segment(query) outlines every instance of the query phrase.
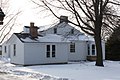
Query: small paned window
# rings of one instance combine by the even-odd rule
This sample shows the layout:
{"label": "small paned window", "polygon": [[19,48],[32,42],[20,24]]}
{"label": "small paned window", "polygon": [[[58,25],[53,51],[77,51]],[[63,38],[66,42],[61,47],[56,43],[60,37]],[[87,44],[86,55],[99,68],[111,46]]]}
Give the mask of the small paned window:
{"label": "small paned window", "polygon": [[74,34],[74,29],[71,29],[71,34]]}
{"label": "small paned window", "polygon": [[88,55],[90,55],[90,45],[88,43]]}
{"label": "small paned window", "polygon": [[4,47],[4,51],[6,54],[7,51],[7,47],[5,45]]}
{"label": "small paned window", "polygon": [[46,48],[47,49],[46,56],[48,59],[50,56],[50,45],[47,45]]}
{"label": "small paned window", "polygon": [[46,48],[47,48],[46,51],[47,49],[46,53],[46,57],[49,58],[51,57],[52,58],[56,57],[56,46],[54,45],[47,45]]}
{"label": "small paned window", "polygon": [[55,45],[52,45],[52,57],[55,57],[55,52],[56,50]]}
{"label": "small paned window", "polygon": [[70,46],[70,52],[73,53],[75,52],[75,43],[71,43]]}
{"label": "small paned window", "polygon": [[54,34],[57,34],[57,28],[54,28]]}
{"label": "small paned window", "polygon": [[13,53],[14,51],[14,56],[16,56],[16,44],[13,45],[13,51],[14,49]]}
{"label": "small paned window", "polygon": [[92,44],[92,55],[95,55],[95,46],[96,45]]}

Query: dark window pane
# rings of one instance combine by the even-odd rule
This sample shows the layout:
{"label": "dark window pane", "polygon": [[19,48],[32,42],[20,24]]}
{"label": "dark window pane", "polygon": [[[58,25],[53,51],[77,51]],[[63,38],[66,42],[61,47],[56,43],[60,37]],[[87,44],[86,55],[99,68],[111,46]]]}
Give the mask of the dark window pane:
{"label": "dark window pane", "polygon": [[55,57],[55,54],[56,50],[55,45],[52,45],[52,57]]}
{"label": "dark window pane", "polygon": [[88,55],[90,55],[90,45],[88,45]]}
{"label": "dark window pane", "polygon": [[14,52],[14,56],[16,56],[16,44],[13,45]]}
{"label": "dark window pane", "polygon": [[54,34],[58,33],[57,32],[57,28],[54,28]]}
{"label": "dark window pane", "polygon": [[52,52],[52,57],[55,57],[55,52]]}
{"label": "dark window pane", "polygon": [[92,55],[95,55],[95,50],[92,50]]}
{"label": "dark window pane", "polygon": [[52,45],[52,51],[55,51],[55,45]]}
{"label": "dark window pane", "polygon": [[5,45],[4,49],[5,53],[7,52],[6,47]]}
{"label": "dark window pane", "polygon": [[95,49],[95,45],[93,43],[92,48],[93,49]]}
{"label": "dark window pane", "polygon": [[50,51],[50,45],[47,45],[47,51]]}
{"label": "dark window pane", "polygon": [[95,45],[93,43],[92,48],[92,55],[95,55]]}
{"label": "dark window pane", "polygon": [[71,29],[71,34],[74,34],[74,29]]}
{"label": "dark window pane", "polygon": [[50,56],[50,52],[47,52],[47,58],[51,57]]}
{"label": "dark window pane", "polygon": [[70,46],[70,52],[75,52],[75,43],[71,43]]}
{"label": "dark window pane", "polygon": [[46,48],[47,48],[46,51],[47,49],[46,53],[46,57],[49,58],[50,56],[50,45],[47,45]]}

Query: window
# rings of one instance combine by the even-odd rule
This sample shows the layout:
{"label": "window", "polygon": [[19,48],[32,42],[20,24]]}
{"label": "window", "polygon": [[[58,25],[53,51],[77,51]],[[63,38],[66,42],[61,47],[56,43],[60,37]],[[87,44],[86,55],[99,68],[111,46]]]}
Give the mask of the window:
{"label": "window", "polygon": [[7,51],[7,47],[5,45],[4,47],[4,51],[6,54]]}
{"label": "window", "polygon": [[75,51],[75,43],[71,43],[70,46],[70,52],[74,53]]}
{"label": "window", "polygon": [[71,34],[74,34],[74,29],[71,29]]}
{"label": "window", "polygon": [[96,45],[92,44],[92,55],[95,55],[95,46]]}
{"label": "window", "polygon": [[16,44],[14,44],[13,47],[14,56],[16,56]]}
{"label": "window", "polygon": [[90,55],[90,45],[88,43],[88,55]]}
{"label": "window", "polygon": [[52,57],[55,57],[55,45],[52,45]]}
{"label": "window", "polygon": [[48,59],[50,56],[50,45],[47,45],[47,49],[46,56]]}
{"label": "window", "polygon": [[54,28],[54,34],[58,33],[57,32],[57,28]]}
{"label": "window", "polygon": [[56,52],[56,48],[55,45],[47,45],[47,49],[46,56],[48,58],[53,57],[53,59],[56,55],[55,56]]}

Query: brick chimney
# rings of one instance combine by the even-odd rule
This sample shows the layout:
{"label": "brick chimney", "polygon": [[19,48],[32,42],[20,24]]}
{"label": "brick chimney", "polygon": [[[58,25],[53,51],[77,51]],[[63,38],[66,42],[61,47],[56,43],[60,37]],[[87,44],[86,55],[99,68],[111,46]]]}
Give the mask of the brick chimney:
{"label": "brick chimney", "polygon": [[64,22],[68,23],[68,16],[60,16],[60,23]]}
{"label": "brick chimney", "polygon": [[37,38],[38,36],[38,31],[36,30],[40,29],[36,26],[35,27],[33,22],[31,22],[30,25],[30,34],[32,38]]}

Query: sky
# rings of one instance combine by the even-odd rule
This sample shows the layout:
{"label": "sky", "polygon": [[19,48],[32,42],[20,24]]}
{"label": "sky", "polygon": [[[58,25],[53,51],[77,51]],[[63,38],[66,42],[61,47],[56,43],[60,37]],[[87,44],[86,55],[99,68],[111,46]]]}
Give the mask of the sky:
{"label": "sky", "polygon": [[[49,14],[49,12],[42,12],[44,13],[40,12],[41,8],[36,8],[36,4],[35,4],[30,0],[11,0],[11,3],[10,1],[13,10],[14,8],[17,12],[17,10],[21,10],[22,12],[22,13],[18,19],[18,22],[23,26],[29,26],[30,22],[34,22],[36,26],[42,26],[51,24],[55,22],[54,20],[56,20],[56,18],[52,16],[45,16]],[[57,11],[57,15],[60,15],[58,16],[63,15],[68,15],[68,13],[61,11]]]}
{"label": "sky", "polygon": [[[29,1],[31,0],[12,0],[11,3],[11,7],[12,5],[13,9],[17,10],[21,10],[22,12],[19,19],[20,22],[25,25],[29,25],[30,22],[34,22],[38,22],[37,13],[37,11],[36,13],[33,5],[31,4],[34,4]],[[37,24],[39,23],[35,23]]]}
{"label": "sky", "polygon": [[50,24],[50,18],[44,18],[43,14],[44,16],[44,13],[39,13],[39,9],[36,9],[36,8],[35,4],[30,1],[32,0],[11,0],[10,3],[11,8],[14,9],[14,13],[16,11],[17,12],[19,10],[23,12],[19,15],[19,16],[17,20],[20,25],[21,26],[23,26],[18,29],[13,30],[16,32],[17,30],[18,32],[24,29],[22,27],[25,26],[29,26],[30,24],[30,22],[34,22],[35,24],[35,26],[42,26]]}

